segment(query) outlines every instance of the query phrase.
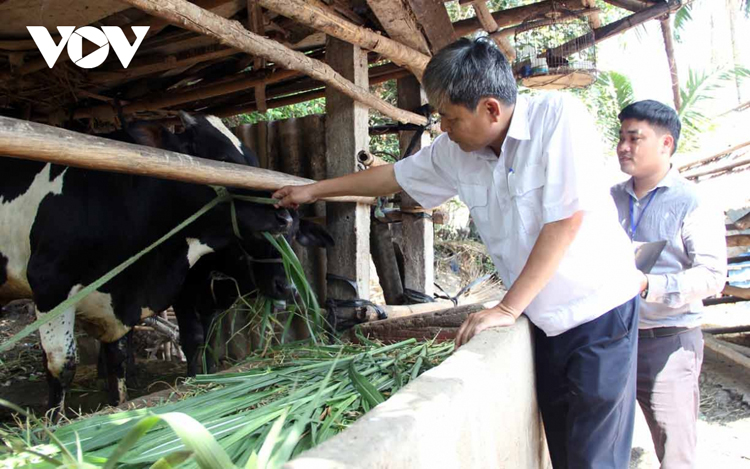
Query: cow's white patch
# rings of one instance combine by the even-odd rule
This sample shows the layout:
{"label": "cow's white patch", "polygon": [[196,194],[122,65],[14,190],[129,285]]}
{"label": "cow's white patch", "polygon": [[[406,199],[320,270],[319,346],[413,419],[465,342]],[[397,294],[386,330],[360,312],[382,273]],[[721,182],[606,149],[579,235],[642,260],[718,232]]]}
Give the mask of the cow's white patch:
{"label": "cow's white patch", "polygon": [[210,115],[206,116],[207,121],[228,138],[235,146],[240,153],[242,153],[241,142],[238,137],[233,134],[223,123],[220,118]]}
{"label": "cow's white patch", "polygon": [[[56,318],[40,327],[39,332],[42,346],[47,359],[47,369],[54,377],[59,378],[62,371],[68,363],[75,363],[76,351],[76,347],[74,331],[75,319],[75,308],[71,307]],[[41,318],[46,314],[37,310],[36,317]]]}
{"label": "cow's white patch", "polygon": [[[104,342],[110,343],[118,340],[130,331],[130,327],[124,325],[117,317],[114,312],[111,294],[94,291],[78,303],[76,307],[77,318],[81,320],[81,325],[88,334],[97,339]],[[81,285],[77,285],[71,290],[70,295],[74,295],[84,287]]]}
{"label": "cow's white patch", "polygon": [[7,270],[8,280],[4,285],[0,286],[0,302],[23,298],[31,298],[32,294],[27,277],[27,266],[31,251],[30,244],[30,233],[42,200],[49,194],[62,194],[65,170],[52,181],[50,181],[51,164],[47,164],[36,176],[29,188],[24,194],[6,202],[0,194],[0,252],[8,258]]}
{"label": "cow's white patch", "polygon": [[193,267],[196,262],[204,255],[209,253],[214,252],[214,249],[207,245],[201,243],[199,239],[195,238],[185,238],[188,245],[188,250],[187,257],[190,267]]}

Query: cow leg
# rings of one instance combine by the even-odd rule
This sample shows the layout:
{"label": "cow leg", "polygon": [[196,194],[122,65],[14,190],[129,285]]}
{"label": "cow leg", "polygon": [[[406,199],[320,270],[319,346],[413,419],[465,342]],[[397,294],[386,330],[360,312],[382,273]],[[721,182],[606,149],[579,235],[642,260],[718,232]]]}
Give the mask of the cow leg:
{"label": "cow leg", "polygon": [[139,388],[139,382],[137,376],[135,353],[135,349],[133,341],[135,332],[134,328],[125,336],[127,343],[126,348],[127,352],[126,373],[126,381],[127,387],[132,389]]}
{"label": "cow leg", "polygon": [[[217,367],[215,357],[218,351],[207,348],[211,346],[212,337],[221,336],[221,331],[211,329],[216,328],[215,321],[218,317],[217,314],[211,313],[202,313],[200,316],[204,337],[203,348],[199,356],[199,361],[204,362],[200,359],[205,355],[205,366],[204,373],[215,373]],[[218,341],[214,340],[214,344],[218,344]]]}
{"label": "cow leg", "polygon": [[[74,332],[75,320],[75,307],[71,307],[59,316],[46,324],[42,325],[39,330],[43,352],[43,361],[46,371],[49,390],[48,409],[54,409],[53,417],[65,412],[65,398],[75,375],[76,367],[76,344]],[[36,316],[39,320],[46,313],[36,310]]]}
{"label": "cow leg", "polygon": [[186,358],[187,366],[187,376],[192,378],[196,376],[200,362],[200,349],[205,345],[205,338],[202,324],[193,308],[187,305],[180,306],[176,305],[174,307],[175,313],[178,323],[180,338],[180,344]]}
{"label": "cow leg", "polygon": [[128,333],[120,339],[110,343],[102,343],[106,362],[108,391],[110,404],[116,406],[124,403],[127,399],[126,371],[128,352]]}

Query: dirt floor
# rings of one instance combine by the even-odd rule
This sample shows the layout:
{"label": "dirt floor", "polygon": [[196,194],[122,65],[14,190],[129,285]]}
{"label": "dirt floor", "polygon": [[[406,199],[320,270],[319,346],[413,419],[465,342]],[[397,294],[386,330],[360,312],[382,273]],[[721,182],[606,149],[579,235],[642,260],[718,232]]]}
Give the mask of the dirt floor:
{"label": "dirt floor", "polygon": [[[700,384],[701,398],[698,431],[697,468],[715,467],[725,469],[750,468],[750,370],[739,367],[709,350],[705,350]],[[658,469],[659,465],[645,420],[639,409],[637,414],[631,464],[630,469]],[[750,303],[737,305],[719,305],[709,308],[706,314],[707,323],[718,326],[750,325]],[[750,334],[729,336],[733,342],[750,344]]]}
{"label": "dirt floor", "polygon": [[[0,397],[24,408],[29,408],[39,415],[43,415],[47,405],[47,385],[42,363],[42,353],[37,332],[28,337],[10,351],[0,355]],[[129,396],[133,398],[173,387],[183,379],[186,364],[161,360],[146,360],[137,357],[137,367],[136,386],[129,389]],[[107,402],[107,394],[104,381],[97,379],[97,370],[95,364],[78,365],[71,393],[67,401],[67,406],[70,410],[70,416],[80,413],[90,413],[106,406]],[[0,317],[0,343],[34,321],[33,312],[24,308],[14,308],[4,312]],[[0,424],[9,422],[12,412],[0,405]]]}

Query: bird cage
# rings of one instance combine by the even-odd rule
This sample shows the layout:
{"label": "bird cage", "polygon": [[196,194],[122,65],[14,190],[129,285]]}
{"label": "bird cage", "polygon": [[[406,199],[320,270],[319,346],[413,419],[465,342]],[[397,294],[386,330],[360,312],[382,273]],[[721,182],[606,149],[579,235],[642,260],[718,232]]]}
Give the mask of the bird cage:
{"label": "bird cage", "polygon": [[515,33],[515,44],[517,56],[514,66],[515,75],[521,85],[529,88],[558,90],[562,89],[583,88],[592,84],[596,78],[596,55],[594,34],[586,17],[578,13],[553,4],[551,11],[530,17],[518,26]]}

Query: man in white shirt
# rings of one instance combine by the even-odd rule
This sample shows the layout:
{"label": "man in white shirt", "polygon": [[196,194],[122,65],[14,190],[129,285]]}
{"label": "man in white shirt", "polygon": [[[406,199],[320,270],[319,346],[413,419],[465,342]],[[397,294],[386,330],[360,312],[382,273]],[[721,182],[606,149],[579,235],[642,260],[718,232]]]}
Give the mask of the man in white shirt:
{"label": "man in white shirt", "polygon": [[443,49],[430,60],[422,81],[431,103],[440,113],[443,132],[432,145],[397,163],[309,185],[282,188],[273,195],[286,207],[314,201],[323,196],[350,195],[386,195],[404,190],[424,207],[436,206],[457,194],[469,206],[479,232],[509,293],[497,307],[470,315],[455,337],[458,348],[486,328],[512,325],[523,311],[535,327],[537,391],[554,468],[628,468],[635,406],[635,360],[638,293],[646,282],[636,268],[630,243],[618,225],[615,209],[597,167],[603,163],[591,117],[577,100],[558,93],[533,98],[519,97],[509,63],[491,41],[484,39],[461,39]]}
{"label": "man in white shirt", "polygon": [[642,293],[640,309],[637,382],[637,398],[649,426],[658,458],[665,469],[695,468],[696,426],[699,404],[699,378],[703,355],[703,341],[700,327],[703,308],[702,299],[720,292],[725,284],[727,265],[724,214],[703,197],[695,184],[683,178],[669,162],[679,139],[681,125],[676,112],[662,103],[647,100],[634,103],[623,109],[619,116],[621,122],[620,139],[617,149],[621,169],[632,178],[611,188],[623,228],[635,242],[667,241],[665,248],[647,277],[648,286]]}

